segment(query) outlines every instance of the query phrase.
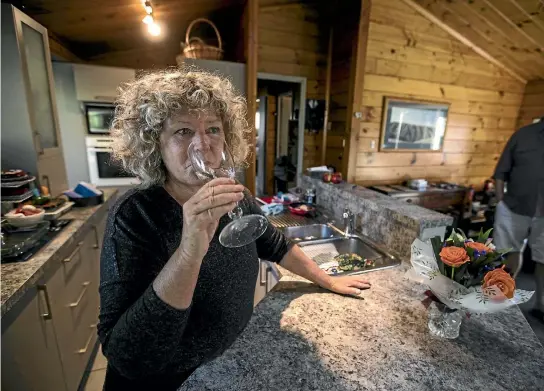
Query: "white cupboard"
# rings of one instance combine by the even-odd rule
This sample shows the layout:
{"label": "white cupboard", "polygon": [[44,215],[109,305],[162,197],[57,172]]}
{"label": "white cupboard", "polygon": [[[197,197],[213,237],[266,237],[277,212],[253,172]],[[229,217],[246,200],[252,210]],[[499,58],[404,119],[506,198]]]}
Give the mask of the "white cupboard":
{"label": "white cupboard", "polygon": [[75,83],[77,100],[85,102],[114,102],[118,94],[118,88],[121,84],[135,79],[136,73],[135,69],[79,64],[73,64],[74,77]]}

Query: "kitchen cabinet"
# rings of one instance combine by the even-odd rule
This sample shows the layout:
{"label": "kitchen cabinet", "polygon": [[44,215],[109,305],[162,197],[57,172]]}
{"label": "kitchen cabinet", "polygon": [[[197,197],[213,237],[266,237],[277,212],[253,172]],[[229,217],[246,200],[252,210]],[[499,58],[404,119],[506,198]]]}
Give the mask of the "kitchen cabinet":
{"label": "kitchen cabinet", "polygon": [[79,385],[97,341],[96,327],[98,322],[99,304],[99,261],[107,215],[107,209],[103,213],[93,216],[92,221],[74,235],[71,245],[60,251],[58,256],[48,262],[53,262],[45,276],[41,278],[36,286],[27,292],[28,298],[20,302],[2,318],[2,391],[21,390],[60,391],[58,390],[76,391]]}
{"label": "kitchen cabinet", "polygon": [[2,318],[2,351],[1,355],[2,367],[2,391],[57,391],[66,390],[60,354],[57,345],[57,339],[53,323],[50,303],[48,299],[47,285],[42,279],[21,301],[22,310],[18,311],[14,308]]}
{"label": "kitchen cabinet", "polygon": [[97,338],[96,327],[98,320],[98,284],[97,275],[92,271],[97,260],[97,243],[94,229],[90,229],[77,243],[71,253],[61,260],[62,265],[48,281],[54,326],[58,337],[58,344],[68,390],[77,390]]}
{"label": "kitchen cabinet", "polygon": [[260,260],[260,265],[259,274],[256,283],[256,287],[254,297],[254,307],[272,290],[279,280],[279,273],[277,267],[271,262]]}
{"label": "kitchen cabinet", "polygon": [[64,163],[53,81],[53,75],[48,40],[47,30],[28,16],[9,4],[2,4],[2,42],[1,82],[2,112],[1,116],[2,132],[2,168],[21,168],[37,176],[40,184],[49,186],[52,194],[57,194],[67,189],[66,169]]}
{"label": "kitchen cabinet", "polygon": [[114,102],[118,94],[118,88],[121,84],[135,79],[137,72],[133,69],[113,67],[78,64],[73,64],[74,76],[77,100],[85,102]]}

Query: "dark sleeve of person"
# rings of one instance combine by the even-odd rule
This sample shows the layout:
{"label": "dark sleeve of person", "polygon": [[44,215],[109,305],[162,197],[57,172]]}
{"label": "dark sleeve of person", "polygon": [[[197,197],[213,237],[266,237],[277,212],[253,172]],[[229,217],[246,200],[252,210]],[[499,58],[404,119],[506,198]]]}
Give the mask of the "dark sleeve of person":
{"label": "dark sleeve of person", "polygon": [[162,247],[157,228],[150,221],[145,212],[128,200],[117,212],[113,210],[108,219],[101,257],[100,310],[98,332],[104,354],[112,366],[123,376],[130,379],[135,379],[159,373],[170,361],[178,344],[174,342],[180,339],[189,316],[190,309],[182,310],[175,309],[164,302],[158,297],[152,286],[152,282],[167,261],[166,249]]}
{"label": "dark sleeve of person", "polygon": [[[295,244],[288,240],[281,231],[274,227],[271,223],[267,222],[267,227],[264,233],[256,242],[258,255],[260,259],[279,263],[291,248]],[[246,206],[252,214],[257,214],[264,215],[261,209],[257,204],[252,195],[246,189],[245,194],[246,197],[243,201]]]}
{"label": "dark sleeve of person", "polygon": [[508,181],[513,162],[513,157],[514,149],[516,145],[517,133],[514,133],[510,138],[507,143],[505,147],[497,164],[493,177],[494,179],[499,180]]}

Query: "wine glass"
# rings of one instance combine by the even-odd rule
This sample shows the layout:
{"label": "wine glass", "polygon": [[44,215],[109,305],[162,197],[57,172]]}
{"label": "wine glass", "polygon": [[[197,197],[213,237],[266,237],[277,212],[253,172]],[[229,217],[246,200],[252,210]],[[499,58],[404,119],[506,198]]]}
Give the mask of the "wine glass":
{"label": "wine glass", "polygon": [[[222,245],[229,248],[241,247],[251,243],[260,237],[265,231],[269,222],[263,215],[243,215],[242,209],[237,202],[236,206],[228,215],[232,221],[224,227],[219,236],[219,240]],[[223,143],[220,159],[216,156],[211,156],[209,160],[204,156],[212,154],[212,151],[204,153],[194,141],[188,146],[188,155],[196,175],[201,180],[208,181],[215,178],[224,177],[235,179],[236,172],[233,159],[225,140]]]}

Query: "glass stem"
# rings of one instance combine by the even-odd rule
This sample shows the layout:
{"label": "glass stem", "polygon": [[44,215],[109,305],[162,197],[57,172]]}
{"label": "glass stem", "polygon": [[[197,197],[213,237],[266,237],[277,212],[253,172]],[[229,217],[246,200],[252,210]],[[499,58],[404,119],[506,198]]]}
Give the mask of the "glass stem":
{"label": "glass stem", "polygon": [[231,220],[236,220],[243,216],[243,212],[241,207],[240,207],[238,202],[237,202],[235,207],[232,211],[228,212],[228,215]]}

